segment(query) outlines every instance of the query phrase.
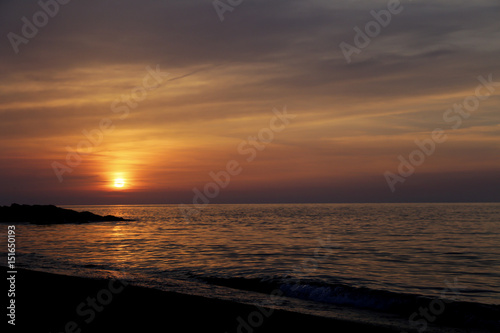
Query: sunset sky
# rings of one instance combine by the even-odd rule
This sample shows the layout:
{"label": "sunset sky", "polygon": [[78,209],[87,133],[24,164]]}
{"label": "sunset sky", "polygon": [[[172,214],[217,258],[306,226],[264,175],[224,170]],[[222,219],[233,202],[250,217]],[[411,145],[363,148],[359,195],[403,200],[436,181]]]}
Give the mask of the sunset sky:
{"label": "sunset sky", "polygon": [[[387,24],[366,35],[365,24],[376,20],[371,12],[387,11],[389,1],[357,0],[254,0],[213,2],[209,0],[168,1],[158,0],[61,1],[56,9],[54,0],[44,0],[52,14],[36,14],[44,9],[35,1],[0,1],[0,204],[22,203],[57,204],[111,204],[192,203],[195,192],[214,182],[209,174],[225,170],[229,161],[236,161],[240,169],[209,203],[270,202],[373,202],[500,201],[500,2],[496,0],[463,1],[459,0],[402,0]],[[398,173],[400,154],[406,161],[418,147],[414,140],[428,143],[437,127],[443,130],[447,142],[436,143],[432,153],[413,153],[426,159],[407,177]],[[343,42],[355,47],[356,26],[371,40],[346,60],[340,46]],[[386,171],[406,180],[390,188]],[[80,160],[66,160],[70,150],[77,151],[80,143]],[[72,169],[57,177],[54,166]],[[37,33],[23,25],[39,22]],[[475,110],[454,112],[454,104]],[[90,144],[84,133],[93,133],[94,144]],[[272,120],[285,111],[289,118]],[[492,83],[480,87],[489,78]]]}

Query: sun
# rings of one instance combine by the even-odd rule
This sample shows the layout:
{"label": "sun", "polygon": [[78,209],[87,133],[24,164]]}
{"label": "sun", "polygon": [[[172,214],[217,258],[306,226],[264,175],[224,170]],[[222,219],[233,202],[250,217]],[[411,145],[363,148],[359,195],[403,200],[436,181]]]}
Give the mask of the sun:
{"label": "sun", "polygon": [[125,180],[122,178],[116,178],[114,181],[114,187],[117,188],[123,188],[125,185]]}

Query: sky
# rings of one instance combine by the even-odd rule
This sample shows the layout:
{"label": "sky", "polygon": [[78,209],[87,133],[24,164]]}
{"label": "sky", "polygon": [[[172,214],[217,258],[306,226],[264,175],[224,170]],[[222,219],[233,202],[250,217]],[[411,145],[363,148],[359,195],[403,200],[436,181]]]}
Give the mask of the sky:
{"label": "sky", "polygon": [[496,0],[463,1],[433,0],[375,0],[237,0],[205,1],[60,0],[24,1],[0,0],[0,204],[159,204],[347,202],[498,202],[500,198],[500,20],[500,3]]}

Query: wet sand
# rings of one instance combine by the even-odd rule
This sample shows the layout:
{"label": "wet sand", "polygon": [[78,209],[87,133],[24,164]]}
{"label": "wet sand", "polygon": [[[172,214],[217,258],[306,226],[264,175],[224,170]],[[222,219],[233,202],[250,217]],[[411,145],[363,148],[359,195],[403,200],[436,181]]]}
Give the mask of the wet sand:
{"label": "wet sand", "polygon": [[[302,314],[280,310],[263,309],[264,313],[272,311],[269,317],[263,316],[253,317],[255,328],[241,318],[238,322],[238,317],[247,319],[248,314],[256,310],[255,306],[214,299],[171,292],[167,292],[130,285],[124,286],[120,281],[110,280],[97,280],[18,269],[16,277],[16,324],[14,332],[66,332],[70,333],[93,332],[225,332],[249,333],[270,332],[350,332],[359,330],[374,332],[401,332],[396,328],[378,327],[370,325]],[[1,267],[6,277],[6,268]],[[9,332],[13,327],[9,325]]]}

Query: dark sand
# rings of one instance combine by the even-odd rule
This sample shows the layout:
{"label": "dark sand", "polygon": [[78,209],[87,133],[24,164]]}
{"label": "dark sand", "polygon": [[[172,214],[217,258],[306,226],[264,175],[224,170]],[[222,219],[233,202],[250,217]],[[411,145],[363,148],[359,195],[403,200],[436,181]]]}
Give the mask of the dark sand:
{"label": "dark sand", "polygon": [[[244,327],[238,324],[237,317],[247,317],[256,307],[237,303],[128,285],[120,292],[121,283],[117,281],[111,286],[117,294],[110,292],[109,280],[97,280],[38,272],[18,269],[16,284],[16,323],[15,330],[9,325],[9,331],[26,332],[190,332],[239,332],[243,333],[260,332],[348,332],[359,331],[375,333],[380,332],[401,332],[397,329],[390,329],[279,310],[275,310],[259,327]],[[100,312],[91,309],[87,302],[88,297],[95,298],[100,291],[102,299],[107,302],[106,295],[113,295],[109,302]],[[78,315],[77,309],[81,302],[85,304]],[[96,315],[94,319],[90,320],[92,310]],[[7,275],[5,267],[1,267],[5,277]]]}

